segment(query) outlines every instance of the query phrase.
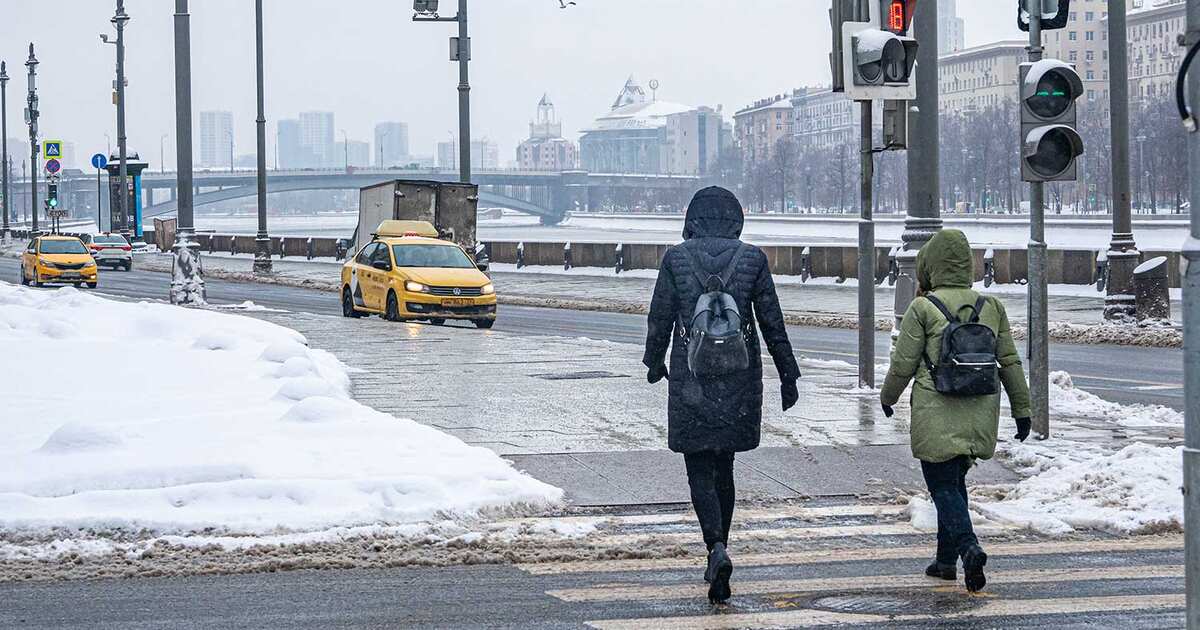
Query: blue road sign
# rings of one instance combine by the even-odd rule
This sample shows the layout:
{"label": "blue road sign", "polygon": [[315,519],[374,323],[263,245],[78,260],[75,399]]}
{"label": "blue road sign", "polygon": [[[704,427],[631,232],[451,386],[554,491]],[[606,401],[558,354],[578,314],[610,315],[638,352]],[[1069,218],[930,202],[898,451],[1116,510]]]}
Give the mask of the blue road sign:
{"label": "blue road sign", "polygon": [[103,154],[98,153],[92,156],[91,161],[92,166],[98,170],[106,168],[108,162],[107,157]]}
{"label": "blue road sign", "polygon": [[58,173],[61,169],[61,164],[59,160],[54,158],[46,160],[44,168],[50,174],[54,174]]}

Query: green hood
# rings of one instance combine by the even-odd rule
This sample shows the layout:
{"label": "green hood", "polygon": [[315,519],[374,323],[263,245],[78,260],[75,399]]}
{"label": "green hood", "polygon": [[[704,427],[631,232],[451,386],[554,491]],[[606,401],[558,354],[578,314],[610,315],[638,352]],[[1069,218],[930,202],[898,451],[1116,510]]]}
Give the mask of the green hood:
{"label": "green hood", "polygon": [[954,229],[947,229],[937,232],[920,251],[917,258],[917,275],[921,290],[926,292],[948,287],[971,288],[974,278],[972,250],[966,236],[962,231]]}

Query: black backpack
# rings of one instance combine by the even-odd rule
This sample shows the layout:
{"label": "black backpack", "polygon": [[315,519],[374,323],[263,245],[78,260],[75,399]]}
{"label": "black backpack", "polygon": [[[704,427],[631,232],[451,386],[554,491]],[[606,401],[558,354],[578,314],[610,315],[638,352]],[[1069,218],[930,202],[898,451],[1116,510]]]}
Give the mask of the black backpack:
{"label": "black backpack", "polygon": [[933,378],[936,391],[947,396],[978,396],[993,395],[999,393],[999,376],[997,356],[997,341],[995,333],[991,328],[978,322],[987,299],[981,295],[974,305],[962,306],[972,310],[971,318],[965,324],[937,298],[930,293],[926,297],[946,318],[949,325],[943,330],[940,354],[936,366],[924,352],[924,360]]}
{"label": "black backpack", "polygon": [[697,301],[690,322],[681,323],[681,331],[686,341],[689,370],[697,377],[709,377],[720,376],[747,369],[750,363],[747,340],[748,330],[735,300],[726,290],[735,272],[739,261],[748,246],[741,244],[726,267],[719,275],[710,275],[703,272],[696,255],[685,247],[679,247],[689,258],[693,271],[704,292]]}

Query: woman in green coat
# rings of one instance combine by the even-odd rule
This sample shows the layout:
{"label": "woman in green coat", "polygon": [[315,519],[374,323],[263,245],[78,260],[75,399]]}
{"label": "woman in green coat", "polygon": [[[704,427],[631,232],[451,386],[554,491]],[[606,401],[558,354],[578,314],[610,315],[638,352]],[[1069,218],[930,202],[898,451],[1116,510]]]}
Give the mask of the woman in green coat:
{"label": "woman in green coat", "polygon": [[921,461],[922,470],[938,515],[937,557],[925,572],[931,577],[956,581],[957,562],[961,557],[968,590],[978,592],[986,583],[983,570],[988,558],[976,539],[970,520],[965,476],[976,459],[991,459],[996,449],[1000,407],[999,393],[979,396],[945,395],[937,391],[929,365],[940,356],[943,331],[950,322],[928,295],[965,322],[979,302],[979,321],[995,334],[999,375],[1018,428],[1016,439],[1024,442],[1030,431],[1030,397],[1020,358],[1013,339],[1005,309],[998,299],[981,296],[971,289],[974,279],[972,251],[964,234],[957,229],[939,231],[918,253],[917,270],[920,293],[905,313],[891,356],[891,364],[881,394],[881,403],[888,417],[911,380],[914,384],[911,399],[911,445],[913,456]]}

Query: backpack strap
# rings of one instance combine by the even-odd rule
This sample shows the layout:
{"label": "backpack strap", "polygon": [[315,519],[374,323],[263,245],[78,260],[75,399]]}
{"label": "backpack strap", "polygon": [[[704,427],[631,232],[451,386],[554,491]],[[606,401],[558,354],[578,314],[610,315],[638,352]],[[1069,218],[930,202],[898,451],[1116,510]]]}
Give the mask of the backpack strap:
{"label": "backpack strap", "polygon": [[950,312],[946,305],[937,298],[931,293],[930,293],[923,296],[937,308],[950,323],[959,323],[957,316]]}
{"label": "backpack strap", "polygon": [[977,300],[973,308],[974,312],[970,320],[970,323],[979,323],[981,317],[982,311],[986,304],[987,300],[986,296],[980,295]]}
{"label": "backpack strap", "polygon": [[712,276],[706,277],[702,270],[699,260],[695,253],[690,250],[686,245],[680,244],[679,249],[683,251],[689,262],[693,274],[699,283],[703,292],[707,292],[707,285]]}
{"label": "backpack strap", "polygon": [[749,245],[742,243],[738,247],[729,263],[719,276],[722,283],[722,290],[728,292],[728,288],[733,276],[736,272],[738,263],[745,252],[749,250]]}
{"label": "backpack strap", "polygon": [[697,255],[687,247],[683,245],[679,246],[688,258],[694,275],[700,284],[702,292],[709,292],[709,284],[715,277],[721,281],[721,289],[726,290],[737,268],[737,264],[742,256],[750,247],[742,242],[735,252],[731,260],[723,271],[719,274],[708,274],[704,272]]}

